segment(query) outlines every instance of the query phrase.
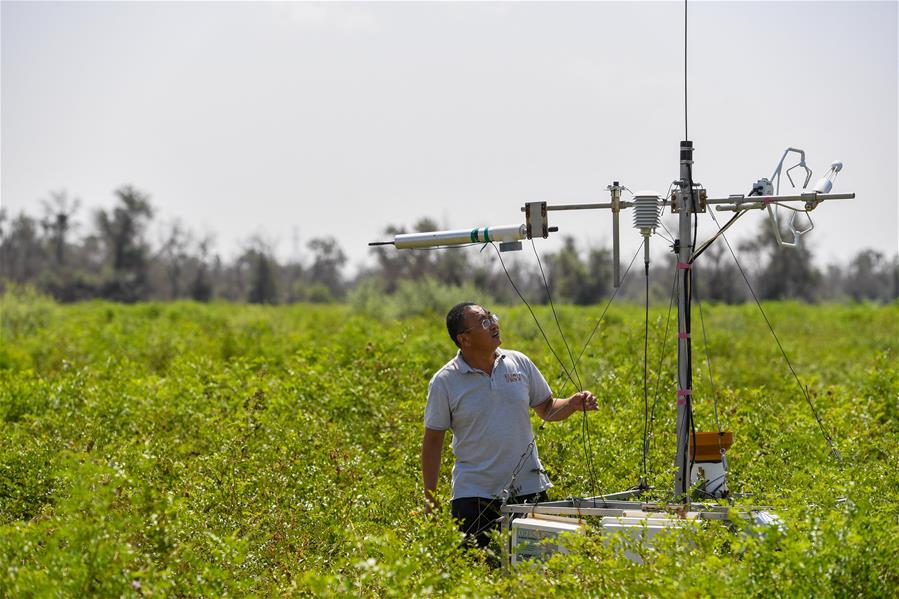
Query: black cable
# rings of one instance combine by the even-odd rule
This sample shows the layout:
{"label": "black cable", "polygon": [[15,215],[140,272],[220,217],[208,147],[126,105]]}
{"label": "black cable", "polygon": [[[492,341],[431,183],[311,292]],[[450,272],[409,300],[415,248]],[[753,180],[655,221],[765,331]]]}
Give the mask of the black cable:
{"label": "black cable", "polygon": [[766,313],[733,249],[726,236],[722,236],[745,282],[771,333],[803,395],[810,408],[815,419],[818,424],[821,431],[831,450],[832,454],[838,462],[842,462],[841,456],[815,408],[806,388],[800,380],[787,355]]}
{"label": "black cable", "polygon": [[650,414],[650,418],[648,435],[644,440],[644,453],[648,452],[649,448],[649,438],[654,439],[654,430],[655,411],[661,388],[662,368],[664,361],[665,353],[664,348],[667,343],[673,305],[676,294],[679,271],[675,269],[674,274],[665,329],[659,359],[657,382]]}
{"label": "black cable", "polygon": [[[576,384],[562,361],[556,353],[552,346],[535,313],[514,282],[508,270],[505,265],[501,255],[495,244],[491,243],[497,253],[500,263],[507,278],[521,300],[527,307],[538,328],[546,341],[548,347],[562,367],[572,384]],[[535,434],[512,473],[511,479],[508,487],[513,484],[525,461],[534,450],[536,446],[536,434]],[[586,439],[584,439],[585,454],[590,470],[591,480],[591,484],[594,494],[594,506],[595,504],[595,492],[596,486],[592,455],[587,450]],[[551,416],[561,409],[561,405],[559,408],[549,413],[538,428],[538,433],[544,429],[546,423]],[[588,437],[589,435],[589,426],[583,423],[582,428]],[[550,295],[550,291],[547,284],[547,294]],[[576,369],[576,361],[572,364]],[[584,410],[584,416],[586,419],[586,410]],[[604,497],[602,502],[606,503]]]}
{"label": "black cable", "polygon": [[[560,322],[555,309],[550,288],[548,284],[542,264],[533,239],[530,239],[539,268],[554,318],[559,332],[570,358],[572,362],[572,369],[577,379],[578,391],[583,391],[583,387],[578,373],[576,364],[568,343],[562,330]],[[589,468],[591,480],[591,491],[595,506],[595,481],[596,477],[592,452],[587,448],[593,446],[590,442],[590,434],[587,413],[585,404],[583,411],[582,426],[582,441],[584,452],[585,460]]]}
{"label": "black cable", "polygon": [[[691,256],[690,263],[692,263],[716,240],[742,216],[748,212],[748,210],[737,210],[733,216],[723,226],[719,225],[717,219],[712,211],[710,214],[715,222],[719,227],[719,230],[708,240],[702,244],[698,250],[694,250]],[[747,194],[747,197],[751,197],[757,195],[761,195],[761,191],[755,188]]]}
{"label": "black cable", "polygon": [[[648,350],[649,328],[649,262],[645,261],[645,323],[644,346],[643,381],[644,409],[644,427],[643,431],[644,441],[644,448],[647,434],[649,415],[648,386]],[[647,475],[646,454],[644,450],[642,458],[642,480],[644,483]]]}
{"label": "black cable", "polygon": [[501,254],[495,244],[491,242],[491,245],[496,252],[503,270],[516,293],[528,309],[552,354],[559,363],[567,377],[572,383],[576,385],[572,375],[567,368],[552,346],[544,330],[540,324],[532,308],[513,281],[510,274],[505,266]]}
{"label": "black cable", "polygon": [[688,176],[688,180],[687,182],[690,195],[691,203],[690,209],[693,211],[694,223],[694,230],[690,245],[691,255],[695,252],[696,241],[698,230],[698,207],[696,204],[696,199],[694,189],[694,184],[692,174],[692,164],[688,162],[686,165]]}
{"label": "black cable", "polygon": [[690,263],[692,263],[716,240],[745,213],[748,211],[744,210],[740,210],[734,214],[734,216],[724,225],[719,227],[718,231],[715,235],[705,242],[696,250],[691,254]]}
{"label": "black cable", "polygon": [[710,387],[713,399],[713,408],[717,433],[716,437],[718,445],[719,453],[722,457],[722,467],[726,469],[726,460],[723,459],[723,454],[721,429],[718,410],[718,396],[712,373],[709,344],[704,323],[702,305],[699,296],[696,292],[694,282],[694,295],[696,296],[700,318],[703,338],[703,344],[705,355]]}
{"label": "black cable", "polygon": [[[705,327],[702,306],[701,302],[698,295],[695,290],[695,282],[694,284],[694,294],[697,298],[698,309],[700,317],[706,361],[710,387],[712,394],[715,420],[717,432],[721,434],[721,429],[718,412],[718,396],[712,373],[709,345]],[[720,437],[719,444],[720,446]]]}
{"label": "black cable", "polygon": [[[689,391],[684,395],[685,405],[685,416],[688,420],[693,440],[693,447],[692,456],[689,456],[688,448],[684,448],[684,461],[685,488],[689,486],[690,472],[695,461],[696,439],[693,407],[692,362],[691,318],[692,292],[692,268],[686,268],[684,278],[684,321],[686,338],[685,342],[686,380],[681,388]],[[687,162],[688,187],[690,195],[690,209],[693,213],[693,233],[690,243],[691,256],[687,263],[691,264],[695,253],[698,232],[698,214],[699,208],[696,203],[696,199],[692,174],[692,164]],[[686,87],[686,0],[685,1],[685,91]]]}
{"label": "black cable", "polygon": [[535,244],[533,238],[530,240],[534,252],[542,278],[550,305],[553,316],[564,345],[572,363],[572,370],[577,381],[578,391],[583,391],[583,387],[572,352],[564,334],[552,299],[551,293],[543,267]]}
{"label": "black cable", "polygon": [[[687,420],[686,424],[693,431],[693,445],[695,454],[695,431],[693,419],[692,392],[692,350],[690,337],[691,327],[691,304],[692,282],[692,268],[686,268],[683,276],[684,294],[684,304],[683,308],[684,318],[685,347],[686,379],[680,382],[679,388],[685,391],[684,397],[684,416]],[[686,446],[682,448],[684,450],[682,467],[685,475],[684,487],[687,487],[692,466],[689,449],[689,439],[685,439]]]}
{"label": "black cable", "polygon": [[596,324],[584,344],[574,364],[580,363],[579,362],[603,320],[608,309],[620,290],[623,288],[628,276],[629,272],[639,253],[643,247],[644,240],[638,248],[631,260],[622,278],[620,286],[614,290],[603,310]]}

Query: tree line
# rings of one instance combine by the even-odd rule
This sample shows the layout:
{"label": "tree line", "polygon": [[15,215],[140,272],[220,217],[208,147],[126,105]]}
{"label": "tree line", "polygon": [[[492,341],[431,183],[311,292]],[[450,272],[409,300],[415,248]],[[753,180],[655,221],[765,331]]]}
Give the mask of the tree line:
{"label": "tree line", "polygon": [[[115,190],[115,206],[91,211],[86,224],[78,220],[82,202],[62,190],[41,201],[41,213],[10,215],[0,208],[0,286],[30,285],[64,303],[99,298],[122,302],[188,299],[199,301],[220,300],[268,304],[342,301],[356,288],[365,287],[386,295],[395,294],[403,283],[434,281],[450,286],[468,285],[501,303],[517,303],[520,295],[534,304],[555,301],[585,305],[600,303],[612,293],[612,250],[602,247],[581,247],[573,237],[565,237],[561,249],[540,255],[537,263],[525,239],[525,253],[497,255],[492,248],[397,251],[390,246],[371,248],[374,264],[351,276],[346,276],[347,256],[334,237],[315,237],[306,243],[303,257],[279,262],[272,243],[256,235],[243,242],[235,260],[223,261],[211,235],[199,235],[177,220],[156,228],[156,243],[148,238],[157,213],[148,194],[127,184]],[[736,304],[751,298],[743,275],[750,280],[759,299],[792,299],[810,302],[822,300],[891,302],[899,298],[899,258],[868,249],[860,252],[844,265],[815,266],[807,246],[781,251],[769,224],[763,223],[754,237],[737,245],[744,271],[737,266],[726,244],[718,240],[696,265],[696,295],[702,299]],[[650,267],[651,294],[657,299],[670,297],[674,257],[671,253]],[[641,302],[646,289],[632,280],[645,276],[642,261],[638,259],[618,297]],[[411,229],[424,232],[441,228],[430,218],[421,218]],[[389,236],[407,231],[399,226],[388,226],[383,232]]]}

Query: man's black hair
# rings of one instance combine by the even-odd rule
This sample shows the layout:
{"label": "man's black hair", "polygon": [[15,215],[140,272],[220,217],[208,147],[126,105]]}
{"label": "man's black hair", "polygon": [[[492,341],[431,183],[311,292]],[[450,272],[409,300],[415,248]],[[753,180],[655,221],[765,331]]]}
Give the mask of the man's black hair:
{"label": "man's black hair", "polygon": [[461,302],[452,307],[448,313],[446,319],[446,324],[448,333],[452,341],[459,347],[461,347],[458,342],[457,336],[465,330],[465,319],[464,314],[466,307],[479,305],[473,302]]}

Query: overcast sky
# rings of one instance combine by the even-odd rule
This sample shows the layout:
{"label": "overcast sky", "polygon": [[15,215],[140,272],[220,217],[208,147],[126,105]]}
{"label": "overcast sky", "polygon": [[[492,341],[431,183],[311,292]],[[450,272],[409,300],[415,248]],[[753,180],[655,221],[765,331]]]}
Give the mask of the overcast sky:
{"label": "overcast sky", "polygon": [[[368,259],[367,242],[381,238],[387,224],[408,226],[428,215],[448,228],[519,223],[524,201],[567,203],[607,201],[606,185],[617,179],[632,189],[665,191],[678,174],[678,145],[684,134],[683,79],[683,6],[681,2],[520,3],[2,3],[2,124],[2,206],[14,215],[22,209],[36,216],[49,192],[64,189],[83,200],[79,221],[88,222],[90,209],[112,206],[114,188],[129,183],[151,195],[161,223],[178,217],[198,232],[215,232],[218,252],[228,259],[255,233],[275,242],[280,258],[292,257],[312,237],[335,235],[355,266]],[[805,149],[815,182],[837,158],[845,164],[833,191],[856,191],[857,200],[824,204],[813,213],[816,229],[807,236],[820,264],[843,260],[867,246],[891,255],[897,251],[897,79],[897,2],[691,2],[689,8],[689,136],[696,146],[694,176],[715,197],[748,192],[755,179],[769,176],[787,146]],[[607,212],[556,213],[549,220],[585,244],[609,244],[612,219]],[[621,256],[630,256],[641,240],[626,214]],[[760,214],[750,215],[733,228],[735,238],[755,233]],[[559,248],[559,236],[540,243],[545,252]],[[700,239],[713,231],[707,216],[700,223]]]}

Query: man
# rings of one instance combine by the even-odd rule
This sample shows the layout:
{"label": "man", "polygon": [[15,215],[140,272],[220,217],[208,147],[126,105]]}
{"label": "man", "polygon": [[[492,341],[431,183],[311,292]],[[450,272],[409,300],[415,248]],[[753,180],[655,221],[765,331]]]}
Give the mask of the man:
{"label": "man", "polygon": [[422,471],[427,511],[439,505],[435,496],[445,431],[453,430],[452,448],[456,459],[452,479],[452,515],[459,520],[461,532],[475,537],[479,547],[485,547],[489,540],[487,532],[496,527],[503,491],[509,489],[509,503],[547,500],[545,490],[552,486],[540,464],[529,415],[530,407],[544,420],[559,421],[581,410],[596,410],[596,398],[590,391],[582,391],[563,399],[553,398],[547,382],[530,359],[520,352],[498,349],[501,343],[499,319],[480,305],[465,302],[454,306],[446,317],[447,332],[458,348],[457,355],[434,375],[429,384],[422,451]]}

